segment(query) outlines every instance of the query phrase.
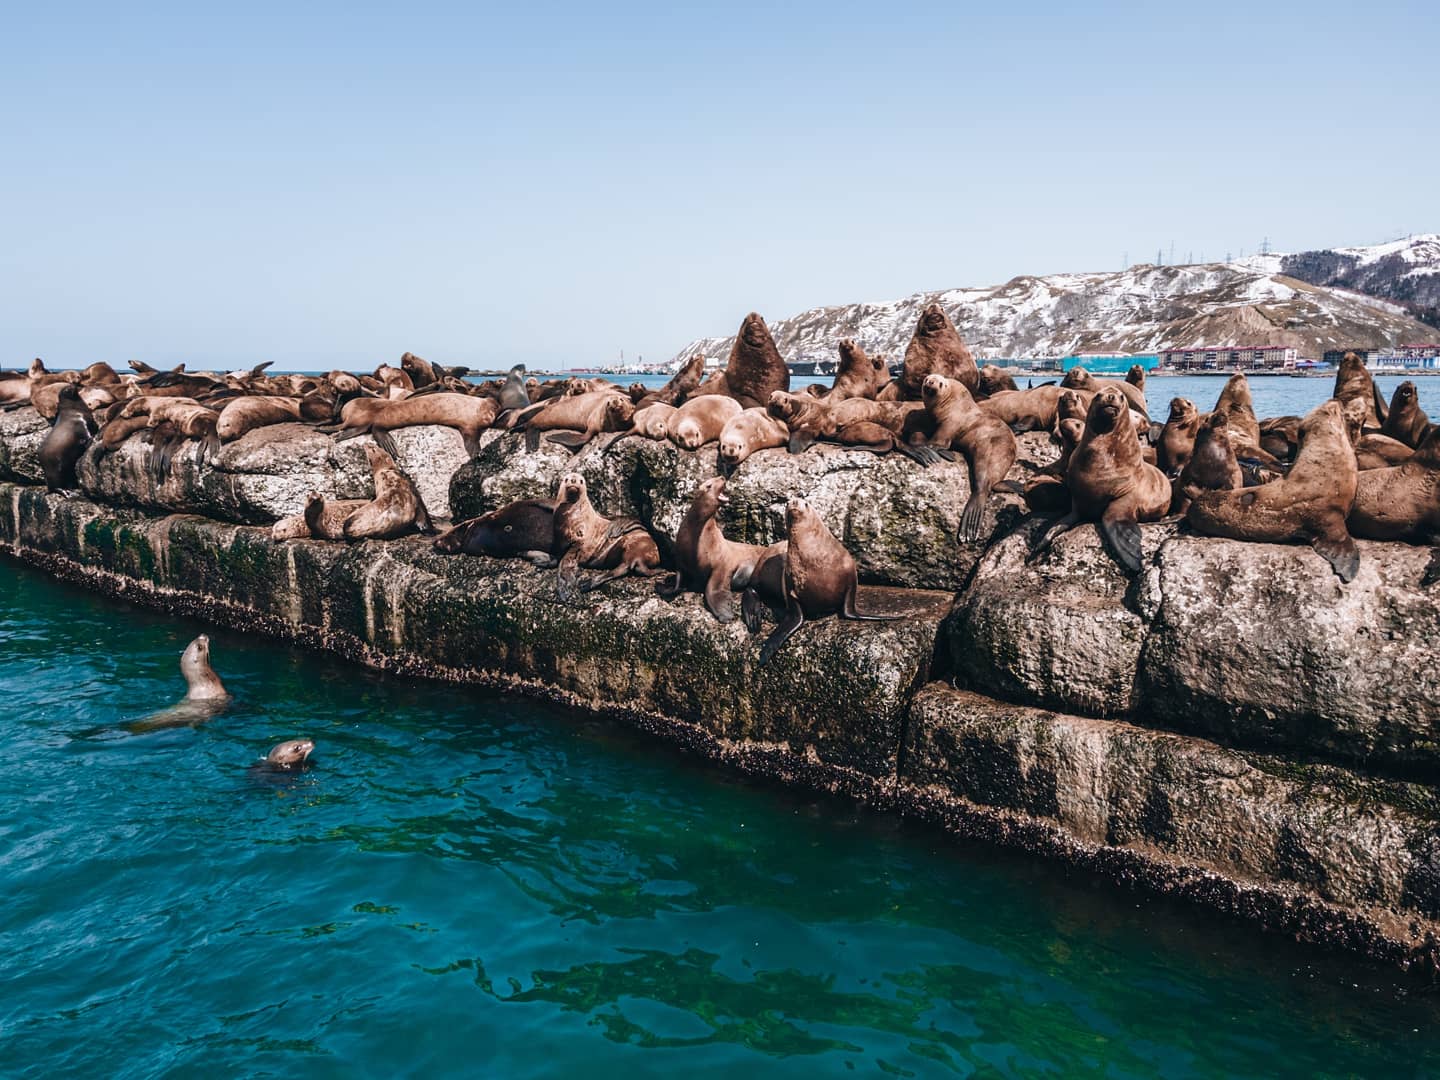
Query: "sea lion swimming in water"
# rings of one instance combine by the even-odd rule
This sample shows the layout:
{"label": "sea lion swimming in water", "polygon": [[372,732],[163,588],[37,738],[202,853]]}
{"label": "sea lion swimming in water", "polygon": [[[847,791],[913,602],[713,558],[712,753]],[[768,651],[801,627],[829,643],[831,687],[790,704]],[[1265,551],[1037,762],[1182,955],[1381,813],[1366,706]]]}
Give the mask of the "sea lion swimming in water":
{"label": "sea lion swimming in water", "polygon": [[1340,401],[1329,400],[1310,412],[1302,423],[1300,448],[1293,466],[1284,477],[1241,491],[1196,491],[1185,520],[1202,535],[1271,543],[1310,542],[1344,583],[1353,579],[1359,568],[1360,553],[1345,525],[1356,497],[1358,472]]}
{"label": "sea lion swimming in water", "polygon": [[762,647],[757,665],[764,666],[806,620],[836,614],[845,619],[864,621],[893,621],[903,617],[863,613],[857,609],[858,571],[854,559],[804,499],[792,496],[787,503],[787,544],[782,567],[782,586],[784,613],[778,626]]}
{"label": "sea lion swimming in water", "polygon": [[293,770],[303,768],[310,764],[309,758],[315,747],[314,742],[306,737],[284,741],[272,747],[260,764],[276,769]]}
{"label": "sea lion swimming in water", "polygon": [[93,418],[75,386],[66,383],[60,392],[55,419],[39,449],[38,456],[47,489],[53,492],[75,490],[78,486],[76,464],[84,453],[97,429]]}
{"label": "sea lion swimming in water", "polygon": [[164,728],[199,724],[223,711],[231,702],[232,698],[210,664],[210,641],[208,635],[202,634],[189,643],[181,655],[180,668],[187,685],[187,692],[184,698],[174,706],[128,725],[128,730],[138,733]]}
{"label": "sea lion swimming in water", "polygon": [[745,317],[737,334],[725,368],[700,384],[693,393],[692,398],[708,394],[728,395],[738,401],[742,407],[765,407],[773,391],[788,391],[790,386],[789,371],[763,318],[758,313],[752,312]]}
{"label": "sea lion swimming in water", "polygon": [[555,500],[522,500],[458,524],[435,538],[434,549],[444,554],[463,554],[499,558],[524,558],[537,567],[547,568],[557,566],[559,559],[554,521],[556,505]]}

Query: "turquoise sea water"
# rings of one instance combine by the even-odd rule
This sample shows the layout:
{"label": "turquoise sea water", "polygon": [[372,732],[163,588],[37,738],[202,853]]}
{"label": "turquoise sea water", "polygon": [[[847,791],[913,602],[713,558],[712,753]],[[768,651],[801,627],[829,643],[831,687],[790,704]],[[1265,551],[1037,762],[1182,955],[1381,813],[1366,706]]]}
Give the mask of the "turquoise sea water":
{"label": "turquoise sea water", "polygon": [[[604,723],[492,693],[379,676],[319,655],[106,601],[0,559],[0,1075],[547,1076],[1035,1076],[1422,1075],[1440,1070],[1440,999],[1388,970],[1311,951],[1232,922],[829,801],[738,780]],[[204,726],[129,735],[123,725],[179,697],[178,653],[201,630],[236,703]],[[303,734],[319,743],[312,770],[274,777],[249,767],[274,742]]]}

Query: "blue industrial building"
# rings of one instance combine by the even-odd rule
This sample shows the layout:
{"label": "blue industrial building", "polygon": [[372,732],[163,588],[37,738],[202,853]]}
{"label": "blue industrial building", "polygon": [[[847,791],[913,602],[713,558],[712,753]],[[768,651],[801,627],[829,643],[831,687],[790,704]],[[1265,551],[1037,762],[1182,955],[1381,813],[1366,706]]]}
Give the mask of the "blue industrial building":
{"label": "blue industrial building", "polygon": [[1123,375],[1129,372],[1131,367],[1138,364],[1147,372],[1154,370],[1159,364],[1159,354],[1096,353],[1094,354],[1075,354],[1064,357],[1061,363],[1062,370],[1067,372],[1076,367],[1082,367],[1094,374],[1114,374]]}

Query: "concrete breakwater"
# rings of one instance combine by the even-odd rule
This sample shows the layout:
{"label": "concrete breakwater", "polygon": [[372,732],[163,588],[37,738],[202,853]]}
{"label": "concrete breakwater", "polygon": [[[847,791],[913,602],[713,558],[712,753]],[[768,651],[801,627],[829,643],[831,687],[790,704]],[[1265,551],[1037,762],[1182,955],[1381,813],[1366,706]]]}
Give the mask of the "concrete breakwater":
{"label": "concrete breakwater", "polygon": [[[757,668],[758,643],[741,626],[716,624],[693,595],[667,603],[641,582],[621,581],[573,606],[556,600],[554,572],[482,558],[438,556],[422,538],[356,544],[272,543],[261,522],[324,481],[337,486],[333,461],[299,454],[274,427],[251,434],[202,467],[184,459],[159,491],[145,488],[144,447],[134,440],[82,478],[84,497],[50,496],[27,475],[25,437],[0,430],[0,545],[17,558],[117,596],[295,640],[389,670],[518,689],[622,716],[659,735],[748,771],[843,793],[1246,916],[1274,928],[1401,962],[1434,957],[1440,924],[1439,688],[1433,677],[1440,588],[1420,586],[1429,552],[1405,545],[1365,544],[1361,575],[1345,586],[1309,550],[1188,537],[1170,526],[1146,527],[1143,573],[1124,577],[1087,528],[1066,535],[1043,557],[1027,559],[1027,524],[1001,504],[986,542],[959,546],[953,532],[964,493],[963,462],[922,470],[912,462],[837,449],[798,455],[762,451],[736,471],[725,525],[730,536],[759,541],[775,535],[786,494],[804,494],[861,561],[866,606],[908,616],[895,624],[810,623],[767,667]],[[576,463],[558,447],[526,455],[498,432],[455,474],[446,496],[457,515],[550,490],[561,468],[578,463],[598,505],[671,533],[695,483],[713,473],[713,450],[692,454],[630,438]],[[1019,471],[1048,461],[1043,437],[1025,437]],[[132,469],[123,506],[110,470]],[[455,433],[416,428],[417,446]]]}

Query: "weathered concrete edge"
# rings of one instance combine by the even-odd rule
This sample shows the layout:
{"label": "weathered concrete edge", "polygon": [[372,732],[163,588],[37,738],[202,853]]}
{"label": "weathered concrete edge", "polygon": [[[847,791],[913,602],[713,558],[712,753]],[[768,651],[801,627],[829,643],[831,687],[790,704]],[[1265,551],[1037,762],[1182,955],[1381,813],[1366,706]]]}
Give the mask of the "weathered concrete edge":
{"label": "weathered concrete edge", "polygon": [[[287,641],[394,674],[467,684],[520,694],[622,721],[635,729],[750,776],[844,797],[936,826],[956,836],[1029,852],[1084,870],[1119,885],[1171,896],[1319,945],[1336,948],[1400,966],[1439,967],[1440,947],[1432,938],[1418,945],[1390,934],[1374,919],[1284,884],[1240,881],[1205,867],[1173,861],[1129,847],[1087,843],[1059,825],[1007,809],[978,804],[939,786],[913,783],[895,775],[880,777],[777,744],[718,737],[699,725],[643,709],[598,703],[537,679],[479,669],[442,665],[408,650],[384,652],[350,632],[295,623],[256,608],[90,566],[70,557],[0,541],[0,552],[64,580],[125,601]],[[909,743],[913,721],[908,708],[902,722],[902,746]]]}

